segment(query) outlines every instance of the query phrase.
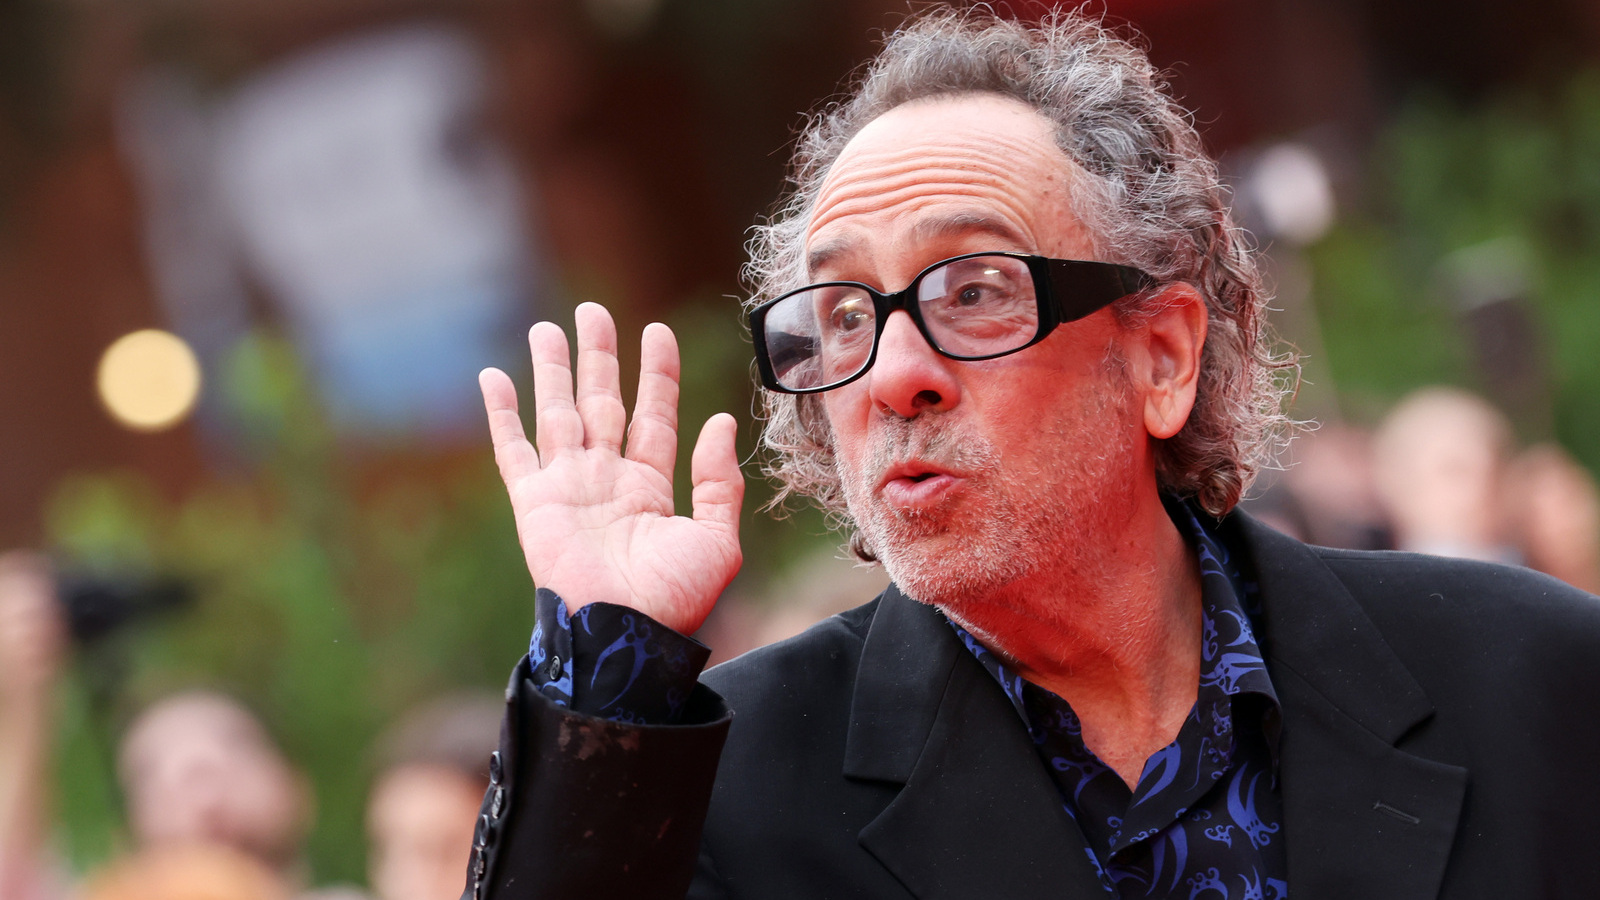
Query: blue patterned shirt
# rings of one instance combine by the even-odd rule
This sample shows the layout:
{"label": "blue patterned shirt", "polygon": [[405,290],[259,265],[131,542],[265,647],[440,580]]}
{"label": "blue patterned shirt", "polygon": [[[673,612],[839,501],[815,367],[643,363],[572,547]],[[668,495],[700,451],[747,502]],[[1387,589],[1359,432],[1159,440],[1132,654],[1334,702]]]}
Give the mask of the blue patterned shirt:
{"label": "blue patterned shirt", "polygon": [[529,675],[538,691],[552,702],[585,714],[619,721],[646,724],[674,724],[680,720],[683,707],[711,652],[705,646],[628,607],[603,603],[589,604],[570,617],[560,596],[544,588],[536,593],[536,621],[527,658]]}
{"label": "blue patterned shirt", "polygon": [[1064,699],[1023,679],[963,629],[951,623],[963,642],[999,683],[1025,723],[1038,752],[1059,791],[1067,814],[1077,822],[1086,840],[1089,858],[1108,894],[1122,898],[1181,898],[1185,900],[1282,900],[1287,897],[1286,862],[1283,848],[1281,799],[1276,780],[1276,742],[1280,709],[1251,625],[1255,596],[1254,585],[1245,581],[1230,548],[1186,505],[1174,505],[1171,513],[1198,555],[1202,580],[1201,663],[1197,699],[1174,742],[1151,756],[1133,790],[1083,744],[1079,720]]}

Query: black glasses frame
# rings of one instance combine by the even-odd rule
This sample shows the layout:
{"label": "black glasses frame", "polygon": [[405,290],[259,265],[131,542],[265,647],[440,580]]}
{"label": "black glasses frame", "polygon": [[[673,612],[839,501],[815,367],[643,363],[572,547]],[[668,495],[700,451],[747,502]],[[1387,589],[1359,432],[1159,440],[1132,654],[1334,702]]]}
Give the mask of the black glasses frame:
{"label": "black glasses frame", "polygon": [[[817,393],[841,387],[863,376],[874,365],[881,336],[891,312],[905,310],[928,345],[942,356],[959,361],[978,361],[1002,357],[1026,349],[1043,340],[1059,325],[1081,319],[1129,295],[1149,289],[1157,284],[1156,279],[1139,269],[1114,263],[1058,259],[1014,252],[992,251],[964,254],[939,261],[921,270],[904,290],[888,294],[860,282],[834,281],[812,284],[790,291],[751,310],[750,325],[757,365],[763,386],[774,392],[794,394]],[[950,263],[977,257],[1005,257],[1025,261],[1032,277],[1039,321],[1036,334],[1020,346],[1002,352],[973,356],[954,354],[942,348],[930,332],[916,300],[918,286],[929,273]],[[875,330],[871,350],[863,366],[850,376],[819,387],[799,389],[779,385],[769,354],[763,325],[767,314],[775,305],[795,295],[825,287],[849,287],[864,290],[872,299],[875,311]]]}

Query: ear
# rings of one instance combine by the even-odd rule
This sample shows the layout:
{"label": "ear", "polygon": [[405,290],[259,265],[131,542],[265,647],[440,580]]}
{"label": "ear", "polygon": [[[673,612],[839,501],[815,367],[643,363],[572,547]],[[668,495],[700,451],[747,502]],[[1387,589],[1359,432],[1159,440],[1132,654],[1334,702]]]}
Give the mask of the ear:
{"label": "ear", "polygon": [[1131,375],[1144,396],[1144,423],[1149,435],[1159,439],[1171,438],[1182,429],[1195,403],[1208,320],[1206,302],[1194,287],[1185,283],[1174,283],[1164,288],[1152,302],[1159,310],[1128,331],[1125,346]]}

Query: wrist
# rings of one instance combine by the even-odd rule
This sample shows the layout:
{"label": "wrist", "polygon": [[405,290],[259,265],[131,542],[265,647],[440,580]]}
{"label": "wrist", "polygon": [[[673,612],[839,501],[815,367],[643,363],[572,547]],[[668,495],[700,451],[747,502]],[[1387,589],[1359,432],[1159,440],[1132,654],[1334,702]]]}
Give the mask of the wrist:
{"label": "wrist", "polygon": [[581,585],[574,588],[578,595],[587,599],[573,600],[573,595],[554,583],[540,585],[540,589],[559,597],[568,618],[577,617],[583,609],[599,604],[603,604],[635,611],[685,637],[693,635],[702,625],[714,604],[714,600],[703,604],[703,611],[694,610],[684,611],[673,604],[655,603],[628,595],[614,596],[597,596],[591,585],[586,593]]}

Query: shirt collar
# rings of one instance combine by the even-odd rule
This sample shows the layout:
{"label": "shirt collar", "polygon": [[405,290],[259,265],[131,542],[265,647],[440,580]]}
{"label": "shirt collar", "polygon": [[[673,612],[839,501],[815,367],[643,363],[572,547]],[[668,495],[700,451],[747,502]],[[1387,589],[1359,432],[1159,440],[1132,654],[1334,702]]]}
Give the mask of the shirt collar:
{"label": "shirt collar", "polygon": [[[1195,509],[1191,503],[1163,496],[1169,516],[1198,558],[1201,576],[1202,632],[1200,676],[1196,707],[1225,703],[1235,718],[1248,712],[1266,740],[1276,770],[1281,720],[1280,705],[1254,633],[1254,619],[1259,613],[1256,582],[1247,578],[1242,559],[1226,541],[1213,518]],[[963,644],[997,680],[1029,729],[1033,728],[1023,701],[1023,679],[973,636],[951,621]]]}
{"label": "shirt collar", "polygon": [[1202,611],[1201,660],[1197,706],[1226,702],[1235,721],[1244,723],[1246,714],[1266,739],[1276,769],[1281,718],[1280,705],[1254,632],[1260,609],[1257,586],[1240,554],[1224,539],[1215,519],[1196,509],[1191,503],[1164,498],[1170,516],[1197,556],[1201,573]]}

